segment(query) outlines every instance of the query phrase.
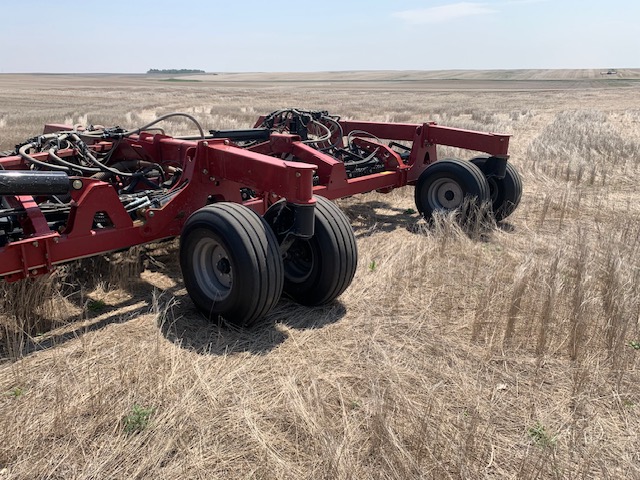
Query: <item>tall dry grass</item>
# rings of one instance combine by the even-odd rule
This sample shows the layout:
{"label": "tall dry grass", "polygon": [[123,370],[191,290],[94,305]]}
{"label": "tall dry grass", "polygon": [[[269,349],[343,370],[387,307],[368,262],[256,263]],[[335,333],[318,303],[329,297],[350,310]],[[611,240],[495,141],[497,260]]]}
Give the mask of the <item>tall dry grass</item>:
{"label": "tall dry grass", "polygon": [[[502,224],[464,229],[446,216],[427,226],[417,216],[410,189],[352,197],[339,202],[351,221],[358,240],[361,261],[353,284],[335,304],[311,310],[283,300],[264,322],[248,332],[218,326],[201,319],[186,295],[179,273],[175,243],[158,244],[131,255],[133,266],[143,252],[147,269],[138,275],[137,267],[118,285],[110,275],[81,289],[73,271],[64,289],[56,278],[3,289],[1,323],[8,326],[21,298],[51,298],[52,330],[13,332],[21,341],[4,351],[0,371],[0,478],[639,478],[640,253],[640,209],[637,192],[640,127],[637,89],[594,88],[591,84],[559,91],[448,92],[398,86],[392,88],[269,84],[256,89],[202,84],[149,86],[132,80],[109,89],[87,86],[72,95],[36,84],[1,90],[0,115],[12,129],[10,142],[2,129],[0,150],[33,132],[33,121],[40,115],[99,123],[134,124],[175,109],[195,113],[208,128],[249,126],[256,115],[289,105],[326,109],[353,118],[396,121],[434,120],[458,127],[513,132],[512,159],[524,177],[525,194],[518,210]],[[49,103],[46,114],[23,106]],[[443,156],[462,153],[443,147]],[[173,127],[182,133],[190,127],[176,123]]]}

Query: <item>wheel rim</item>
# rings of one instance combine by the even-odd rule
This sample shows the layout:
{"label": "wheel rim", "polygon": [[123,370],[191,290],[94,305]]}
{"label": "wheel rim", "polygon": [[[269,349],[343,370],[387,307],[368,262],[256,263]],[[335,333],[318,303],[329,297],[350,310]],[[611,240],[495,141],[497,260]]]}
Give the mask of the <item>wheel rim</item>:
{"label": "wheel rim", "polygon": [[464,192],[460,185],[456,181],[446,178],[436,180],[432,183],[427,193],[429,205],[434,209],[441,209],[452,210],[461,206],[464,199]]}
{"label": "wheel rim", "polygon": [[500,190],[498,185],[496,179],[492,177],[488,177],[487,182],[489,186],[490,199],[492,204],[495,205],[497,201],[498,197],[499,190]]}
{"label": "wheel rim", "polygon": [[223,246],[216,240],[210,237],[200,238],[193,248],[193,271],[197,282],[204,294],[215,301],[221,301],[226,299],[230,295],[233,282],[233,273],[230,260],[229,255]]}
{"label": "wheel rim", "polygon": [[313,270],[315,262],[315,257],[309,241],[301,240],[296,240],[291,246],[287,252],[284,264],[285,276],[288,280],[294,283],[301,283],[307,280],[310,276]]}

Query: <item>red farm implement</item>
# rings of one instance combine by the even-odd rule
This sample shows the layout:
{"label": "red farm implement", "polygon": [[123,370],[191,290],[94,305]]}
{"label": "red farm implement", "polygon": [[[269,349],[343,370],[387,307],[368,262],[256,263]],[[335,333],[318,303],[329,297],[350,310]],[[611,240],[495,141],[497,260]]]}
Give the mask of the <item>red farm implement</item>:
{"label": "red farm implement", "polygon": [[[350,285],[356,270],[357,254],[355,238],[345,215],[329,200],[370,191],[384,192],[414,184],[417,210],[428,220],[438,210],[455,210],[470,202],[491,204],[498,221],[512,213],[519,203],[522,188],[520,177],[508,160],[509,136],[444,127],[433,123],[407,124],[346,121],[325,112],[286,109],[263,116],[252,129],[205,132],[195,119],[185,114],[170,114],[135,130],[87,126],[45,125],[44,133],[17,145],[15,151],[0,153],[0,277],[10,282],[46,274],[65,262],[169,238],[180,236],[180,261],[185,285],[195,305],[211,318],[222,317],[231,322],[246,326],[267,313],[284,293],[301,304],[318,305],[332,301]],[[185,116],[198,127],[198,136],[169,137],[157,124],[172,116]],[[483,153],[469,161],[451,159],[437,160],[436,145],[446,145]]]}

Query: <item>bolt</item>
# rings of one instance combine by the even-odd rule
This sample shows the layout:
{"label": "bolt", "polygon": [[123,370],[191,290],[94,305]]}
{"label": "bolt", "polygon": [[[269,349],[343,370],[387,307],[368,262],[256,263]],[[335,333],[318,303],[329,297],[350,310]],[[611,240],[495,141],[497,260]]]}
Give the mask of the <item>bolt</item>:
{"label": "bolt", "polygon": [[78,190],[82,188],[83,184],[83,183],[81,180],[77,179],[72,182],[72,188],[75,188],[73,189]]}
{"label": "bolt", "polygon": [[202,172],[205,176],[206,175],[208,174],[208,170],[207,169],[203,169]]}
{"label": "bolt", "polygon": [[301,177],[301,173],[300,172],[296,172],[296,175],[295,173],[296,178],[300,178]]}
{"label": "bolt", "polygon": [[215,177],[211,176],[210,178],[209,176],[209,180],[212,182],[216,181],[215,180]]}
{"label": "bolt", "polygon": [[54,240],[53,238],[54,243],[58,244],[59,243],[59,239],[58,237],[54,237]]}
{"label": "bolt", "polygon": [[34,241],[33,243],[32,241],[32,245],[37,248],[39,246],[39,242],[38,241]]}
{"label": "bolt", "polygon": [[204,147],[208,147],[208,143],[207,141],[203,141],[202,144]]}
{"label": "bolt", "polygon": [[155,216],[155,212],[151,210],[149,212],[148,210],[148,215],[149,217],[153,217]]}
{"label": "bolt", "polygon": [[230,142],[228,139],[223,141],[224,145],[229,145],[230,143]]}
{"label": "bolt", "polygon": [[34,270],[30,270],[30,274],[35,276],[36,275],[38,274],[38,270],[36,269],[32,269]]}

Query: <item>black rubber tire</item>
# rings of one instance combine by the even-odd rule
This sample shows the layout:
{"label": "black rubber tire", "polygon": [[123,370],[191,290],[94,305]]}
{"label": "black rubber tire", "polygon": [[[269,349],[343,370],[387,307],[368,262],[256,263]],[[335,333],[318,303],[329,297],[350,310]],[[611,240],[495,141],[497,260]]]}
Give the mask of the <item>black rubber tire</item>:
{"label": "black rubber tire", "polygon": [[[499,179],[488,176],[487,179],[489,185],[492,210],[494,217],[497,221],[503,220],[513,213],[518,206],[521,200],[523,187],[521,177],[515,167],[507,161],[505,177],[503,179]],[[488,157],[482,156],[469,160],[476,166],[487,176],[485,167]]]}
{"label": "black rubber tire", "polygon": [[480,208],[490,201],[489,186],[485,177],[477,166],[470,162],[457,159],[444,159],[433,163],[422,172],[416,184],[415,193],[415,202],[418,210],[428,221],[436,211],[446,212],[459,211],[461,219],[466,220],[475,206]]}
{"label": "black rubber tire", "polygon": [[226,321],[235,325],[245,327],[249,326],[268,313],[279,300],[282,293],[284,278],[283,264],[277,240],[269,225],[258,215],[246,207],[233,203],[219,203],[204,207],[193,213],[184,225],[180,241],[180,263],[186,288],[196,307],[215,322],[221,317]]}
{"label": "black rubber tire", "polygon": [[[311,306],[326,304],[331,302],[345,291],[351,283],[356,272],[358,256],[355,237],[349,221],[342,211],[332,202],[325,198],[316,196],[314,228],[314,236],[307,240],[297,238],[289,248],[284,258],[284,293],[298,303]],[[279,214],[273,210],[265,216],[273,218]],[[285,203],[274,205],[275,209],[287,207]]]}

